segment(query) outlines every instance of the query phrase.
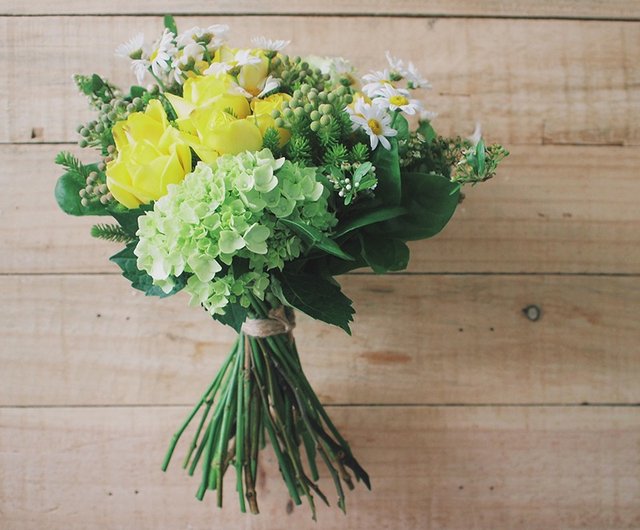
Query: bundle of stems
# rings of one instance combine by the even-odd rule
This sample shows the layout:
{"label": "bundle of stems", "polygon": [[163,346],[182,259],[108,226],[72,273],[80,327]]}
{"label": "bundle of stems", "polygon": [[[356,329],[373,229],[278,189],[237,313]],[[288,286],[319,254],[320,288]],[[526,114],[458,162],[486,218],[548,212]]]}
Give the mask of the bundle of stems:
{"label": "bundle of stems", "polygon": [[[259,514],[256,487],[260,451],[268,440],[272,447],[291,498],[297,506],[307,499],[314,521],[316,517],[314,494],[328,505],[329,501],[318,485],[319,475],[316,459],[319,455],[329,472],[338,496],[338,506],[346,512],[343,482],[351,490],[354,486],[349,470],[370,489],[369,477],[353,456],[348,444],[333,424],[303,372],[298,352],[291,332],[261,338],[248,335],[241,331],[230,353],[213,381],[172,439],[162,467],[163,471],[167,469],[178,440],[200,411],[200,420],[182,465],[192,476],[198,464],[202,461],[202,478],[196,497],[201,501],[207,490],[216,490],[217,504],[221,508],[223,497],[223,477],[230,466],[236,470],[236,487],[241,511],[246,512],[247,503],[251,513]],[[253,298],[251,319],[270,319],[269,308],[266,303]]]}

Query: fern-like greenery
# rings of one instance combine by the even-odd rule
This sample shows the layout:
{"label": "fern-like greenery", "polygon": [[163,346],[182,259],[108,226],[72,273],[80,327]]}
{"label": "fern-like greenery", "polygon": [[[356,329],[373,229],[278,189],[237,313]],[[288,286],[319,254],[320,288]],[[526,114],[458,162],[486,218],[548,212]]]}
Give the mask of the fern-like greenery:
{"label": "fern-like greenery", "polygon": [[87,177],[89,173],[89,169],[83,164],[70,152],[63,151],[58,153],[55,159],[55,163],[64,167],[67,171],[80,185],[84,185]]}
{"label": "fern-like greenery", "polygon": [[96,238],[116,242],[125,243],[129,243],[135,240],[135,238],[125,231],[121,226],[113,224],[97,224],[91,227],[91,235]]}

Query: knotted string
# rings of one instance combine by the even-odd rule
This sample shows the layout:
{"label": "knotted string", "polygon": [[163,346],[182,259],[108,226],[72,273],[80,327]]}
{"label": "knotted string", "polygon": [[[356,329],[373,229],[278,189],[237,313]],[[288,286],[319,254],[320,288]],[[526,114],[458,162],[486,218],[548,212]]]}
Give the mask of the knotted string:
{"label": "knotted string", "polygon": [[258,338],[265,338],[282,334],[287,334],[291,336],[292,332],[295,327],[295,317],[292,311],[289,316],[283,305],[270,310],[266,319],[247,319],[243,324],[241,330],[247,336]]}

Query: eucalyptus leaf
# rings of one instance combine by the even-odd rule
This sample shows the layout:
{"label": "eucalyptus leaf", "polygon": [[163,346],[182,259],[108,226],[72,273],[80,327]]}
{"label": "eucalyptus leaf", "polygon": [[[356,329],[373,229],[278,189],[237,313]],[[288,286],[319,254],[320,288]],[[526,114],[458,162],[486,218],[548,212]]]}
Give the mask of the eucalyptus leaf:
{"label": "eucalyptus leaf", "polygon": [[281,219],[278,221],[288,227],[296,233],[311,247],[313,247],[345,260],[355,260],[352,256],[343,251],[337,243],[315,228],[306,224],[288,219]]}
{"label": "eucalyptus leaf", "polygon": [[318,320],[337,326],[351,334],[349,323],[353,321],[354,311],[351,300],[343,294],[339,285],[325,276],[303,273],[291,273],[285,269],[279,276],[283,296],[291,306]]}

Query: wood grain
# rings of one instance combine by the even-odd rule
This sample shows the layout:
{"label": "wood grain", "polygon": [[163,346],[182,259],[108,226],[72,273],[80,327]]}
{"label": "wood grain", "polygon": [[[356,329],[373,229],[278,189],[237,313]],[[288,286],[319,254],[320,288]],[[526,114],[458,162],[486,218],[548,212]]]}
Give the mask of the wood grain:
{"label": "wood grain", "polygon": [[[637,310],[640,305],[640,278],[531,276],[399,276],[383,277],[356,275],[344,278],[344,288],[358,310],[352,336],[300,314],[296,335],[306,373],[323,402],[348,404],[501,403],[640,403],[640,376]],[[233,331],[213,322],[200,310],[187,307],[188,296],[181,294],[166,300],[144,297],[119,276],[0,276],[4,302],[0,307],[0,365],[0,405],[190,404],[196,400],[213,377],[233,342]],[[541,308],[541,318],[534,322],[525,317],[522,310],[531,304]]]}
{"label": "wood grain", "polygon": [[[371,68],[381,68],[385,49],[412,62],[430,79],[436,90],[426,95],[427,106],[441,114],[436,123],[441,134],[470,134],[476,119],[486,124],[488,140],[499,140],[510,147],[516,144],[558,144],[637,145],[640,141],[640,69],[636,68],[640,50],[640,24],[610,21],[388,18],[382,17],[177,17],[180,28],[225,21],[232,26],[232,43],[247,45],[251,36],[264,34],[292,40],[291,54],[347,55],[364,73]],[[0,103],[7,116],[0,123],[0,142],[72,141],[76,125],[89,117],[83,98],[79,97],[68,78],[74,73],[98,72],[114,82],[127,86],[134,81],[125,61],[114,56],[114,48],[139,30],[151,36],[161,33],[160,17],[8,17],[0,18],[0,32],[8,43],[0,59]],[[393,41],[393,35],[407,36]]]}
{"label": "wood grain", "polygon": [[255,0],[220,0],[210,4],[192,0],[157,0],[148,6],[126,0],[113,0],[108,3],[87,2],[82,0],[67,0],[63,3],[53,3],[42,0],[30,0],[29,2],[15,3],[1,2],[0,15],[17,15],[110,14],[117,15],[124,14],[163,15],[167,13],[209,15],[251,14],[306,15],[371,15],[394,16],[527,17],[618,19],[636,20],[640,18],[640,3],[636,0],[609,0],[605,2],[594,0],[513,0],[506,2],[499,0],[458,0],[454,2],[442,0],[395,0],[391,5],[387,0],[273,0],[266,2]]}
{"label": "wood grain", "polygon": [[[514,148],[495,179],[466,191],[467,197],[444,232],[431,240],[412,243],[411,272],[549,272],[640,273],[640,209],[636,206],[640,190],[637,168],[640,164],[640,150],[635,148],[605,147],[595,149],[571,146],[519,146]],[[67,146],[6,146],[0,146],[0,185],[5,192],[0,195],[0,273],[91,272],[113,272],[117,269],[106,259],[118,250],[118,246],[90,238],[90,225],[106,218],[70,218],[57,209],[53,196],[54,184],[62,169],[52,163],[56,153]],[[89,162],[94,152],[83,150],[84,159]]]}
{"label": "wood grain", "polygon": [[269,449],[264,454],[265,468],[259,479],[261,516],[239,515],[232,482],[226,484],[224,509],[216,509],[212,497],[199,504],[193,496],[198,484],[177,466],[162,474],[160,462],[173,429],[187,412],[186,408],[136,407],[132,408],[0,409],[0,509],[4,528],[86,530],[110,528],[144,529],[171,528],[205,529],[209,528],[296,529],[341,528],[482,530],[509,529],[547,530],[551,528],[599,530],[636,529],[640,526],[640,452],[640,412],[634,408],[478,408],[462,407],[432,408],[378,407],[330,409],[331,415],[344,432],[356,454],[373,478],[371,493],[360,485],[347,496],[347,519],[335,507],[319,509],[319,523],[313,523],[305,506],[287,513],[287,494]]}

